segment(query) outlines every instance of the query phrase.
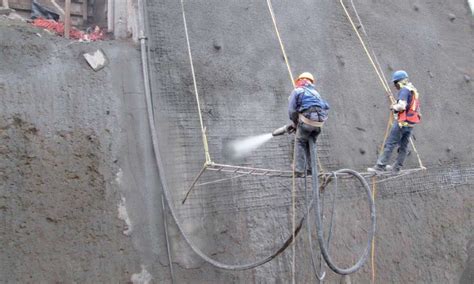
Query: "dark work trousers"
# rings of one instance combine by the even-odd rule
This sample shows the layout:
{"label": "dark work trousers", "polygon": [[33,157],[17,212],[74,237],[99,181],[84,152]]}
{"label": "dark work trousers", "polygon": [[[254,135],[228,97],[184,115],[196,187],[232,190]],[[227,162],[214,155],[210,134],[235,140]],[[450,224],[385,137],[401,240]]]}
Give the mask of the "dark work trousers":
{"label": "dark work trousers", "polygon": [[392,153],[395,147],[399,144],[398,156],[394,165],[394,168],[400,169],[403,165],[408,152],[408,143],[412,133],[413,127],[400,127],[397,121],[395,121],[391,129],[391,131],[385,143],[383,152],[377,160],[377,164],[381,166],[385,166],[389,161]]}
{"label": "dark work trousers", "polygon": [[300,122],[298,125],[296,133],[295,166],[295,171],[300,173],[304,173],[305,169],[305,164],[308,171],[311,169],[310,151],[309,146],[309,139],[313,137],[316,143],[317,138],[321,131],[321,128],[313,126]]}

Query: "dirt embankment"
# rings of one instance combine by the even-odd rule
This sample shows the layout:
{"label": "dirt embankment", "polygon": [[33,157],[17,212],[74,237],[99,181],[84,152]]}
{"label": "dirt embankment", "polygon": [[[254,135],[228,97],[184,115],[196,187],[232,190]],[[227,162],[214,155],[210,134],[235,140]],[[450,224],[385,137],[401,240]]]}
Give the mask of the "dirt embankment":
{"label": "dirt embankment", "polygon": [[[2,279],[11,282],[41,281],[50,282],[69,280],[81,282],[86,279],[109,280],[108,274],[115,274],[125,276],[130,273],[126,257],[130,257],[127,238],[121,235],[124,224],[117,217],[117,209],[113,204],[113,194],[107,193],[106,182],[101,167],[106,163],[103,159],[104,150],[94,132],[89,129],[76,128],[70,131],[58,131],[48,138],[33,123],[24,121],[17,115],[7,119],[0,118],[0,143],[2,147],[0,152],[2,189],[0,196],[3,224],[0,236],[2,243]],[[107,265],[110,259],[114,259],[113,264]]]}
{"label": "dirt embankment", "polygon": [[0,265],[0,282],[15,283],[92,282],[99,283],[128,282],[134,273],[140,272],[139,258],[132,246],[131,239],[122,233],[128,229],[126,223],[118,218],[118,210],[122,193],[115,181],[118,165],[119,139],[114,138],[120,130],[119,123],[120,92],[114,92],[113,79],[119,82],[110,66],[96,73],[89,68],[81,56],[83,52],[103,48],[113,62],[117,61],[117,50],[123,50],[122,55],[137,59],[136,49],[128,44],[107,42],[92,44],[83,44],[65,40],[24,24],[2,19],[0,23],[0,149]]}

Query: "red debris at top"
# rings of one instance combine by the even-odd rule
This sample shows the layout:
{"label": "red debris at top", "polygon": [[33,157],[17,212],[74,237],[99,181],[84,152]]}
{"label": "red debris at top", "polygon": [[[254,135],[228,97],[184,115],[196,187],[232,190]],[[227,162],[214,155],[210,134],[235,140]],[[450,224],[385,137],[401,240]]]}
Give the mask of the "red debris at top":
{"label": "red debris at top", "polygon": [[[70,32],[70,38],[78,40],[91,41],[104,40],[104,34],[102,30],[97,26],[91,33],[87,33],[79,30],[77,28],[71,27]],[[33,20],[33,25],[39,27],[52,31],[59,35],[64,36],[64,23],[46,19],[42,18],[38,18]]]}

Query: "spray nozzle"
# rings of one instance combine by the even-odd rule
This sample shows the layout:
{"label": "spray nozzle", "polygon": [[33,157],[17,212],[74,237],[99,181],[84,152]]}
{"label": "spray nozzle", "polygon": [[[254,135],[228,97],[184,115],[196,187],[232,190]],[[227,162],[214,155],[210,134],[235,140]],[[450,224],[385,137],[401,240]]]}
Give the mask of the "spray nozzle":
{"label": "spray nozzle", "polygon": [[284,134],[287,133],[289,134],[295,132],[295,127],[291,124],[280,127],[272,132],[272,136],[279,136]]}

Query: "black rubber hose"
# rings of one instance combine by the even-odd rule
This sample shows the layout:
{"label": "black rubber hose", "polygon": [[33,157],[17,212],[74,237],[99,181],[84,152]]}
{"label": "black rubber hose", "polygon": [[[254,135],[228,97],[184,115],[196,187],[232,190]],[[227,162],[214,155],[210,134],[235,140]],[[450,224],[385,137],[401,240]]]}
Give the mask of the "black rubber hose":
{"label": "black rubber hose", "polygon": [[[316,260],[315,253],[313,247],[311,231],[312,231],[311,223],[310,218],[310,214],[309,214],[311,209],[308,203],[309,197],[308,199],[307,186],[307,178],[305,175],[304,188],[305,198],[306,220],[307,228],[308,244],[310,248],[311,262],[314,274],[315,274],[319,281],[321,281],[325,278],[326,272],[323,268],[324,268],[323,259],[321,252],[319,256],[320,260],[320,269],[319,267],[320,272],[318,272],[318,270],[316,266]],[[313,196],[311,201],[309,202],[314,204],[314,193],[313,191]],[[322,202],[322,206],[324,206],[324,199]],[[307,169],[305,169],[305,174],[307,171]]]}
{"label": "black rubber hose", "polygon": [[[211,258],[203,252],[192,242],[184,231],[183,227],[177,216],[168,187],[160,150],[153,108],[151,90],[148,69],[148,50],[146,42],[147,40],[144,20],[144,16],[138,18],[140,19],[140,36],[142,64],[144,81],[146,106],[149,125],[151,135],[155,161],[159,172],[161,186],[172,217],[175,222],[177,227],[185,241],[196,254],[202,259],[208,263],[220,269],[233,270],[243,270],[255,268],[270,261],[280,254],[293,243],[293,234],[297,236],[302,227],[304,220],[306,216],[303,216],[294,231],[277,251],[266,257],[255,262],[241,265],[233,265],[222,263]],[[145,13],[146,0],[140,1],[140,13]],[[313,202],[311,202],[310,207],[313,207]]]}
{"label": "black rubber hose", "polygon": [[[151,96],[147,95],[146,101],[147,101],[148,118],[150,127],[155,158],[155,162],[156,162],[164,195],[168,205],[172,217],[185,241],[190,247],[201,259],[218,268],[229,270],[243,270],[255,268],[272,260],[290,246],[293,240],[293,235],[292,233],[277,251],[266,257],[255,262],[246,264],[236,265],[225,264],[211,258],[203,252],[192,242],[184,231],[183,227],[176,214],[169,191],[166,179],[166,176],[163,170],[164,168],[159,148],[156,129],[152,112],[151,101]],[[306,215],[300,221],[298,225],[295,229],[294,235],[297,236],[302,226]],[[313,206],[312,202],[311,206]]]}
{"label": "black rubber hose", "polygon": [[[166,179],[166,176],[163,170],[164,168],[159,148],[156,129],[151,109],[151,99],[149,95],[147,98],[148,119],[149,121],[156,164],[158,169],[163,192],[172,216],[179,230],[185,241],[190,247],[201,259],[218,268],[229,270],[243,270],[255,268],[270,261],[280,254],[288,247],[289,247],[293,240],[293,235],[292,233],[278,250],[270,255],[262,259],[252,263],[236,265],[225,264],[211,258],[199,249],[189,238],[185,232],[181,223],[178,219],[172,201],[169,191]],[[304,216],[295,229],[295,236],[299,233],[305,218]]]}
{"label": "black rubber hose", "polygon": [[368,235],[367,246],[356,264],[348,268],[340,268],[333,262],[329,254],[328,247],[330,246],[325,244],[324,240],[321,216],[321,203],[319,191],[319,185],[317,167],[317,156],[315,139],[309,139],[309,143],[311,156],[312,174],[312,180],[313,192],[316,192],[315,197],[316,202],[315,202],[317,234],[320,247],[324,258],[329,267],[335,272],[342,275],[350,274],[355,272],[363,266],[367,259],[375,232],[376,219],[375,210],[375,204],[372,198],[370,188],[367,182],[362,175],[355,171],[350,169],[342,169],[334,172],[333,175],[337,176],[337,174],[345,173],[346,174],[352,175],[358,179],[364,187],[366,191],[370,209],[371,226]]}
{"label": "black rubber hose", "polygon": [[[334,172],[333,175],[335,182],[335,188],[333,196],[332,205],[331,217],[330,222],[330,227],[328,232],[328,236],[327,249],[329,255],[330,247],[330,240],[332,239],[332,235],[334,224],[334,220],[336,212],[336,198],[338,191],[338,183],[337,176]],[[323,201],[322,207],[322,211],[324,214],[324,203]],[[324,195],[322,199],[324,202]],[[328,184],[324,185],[327,186],[327,185]]]}

